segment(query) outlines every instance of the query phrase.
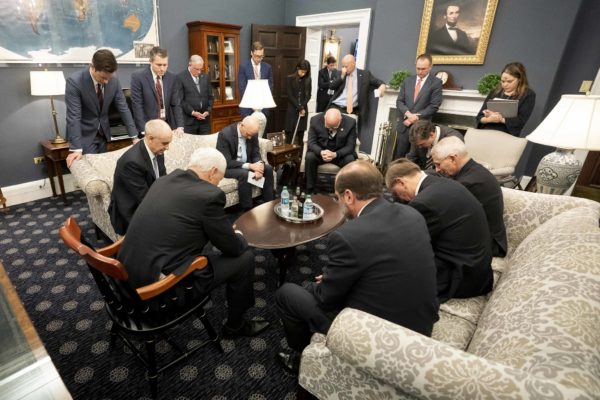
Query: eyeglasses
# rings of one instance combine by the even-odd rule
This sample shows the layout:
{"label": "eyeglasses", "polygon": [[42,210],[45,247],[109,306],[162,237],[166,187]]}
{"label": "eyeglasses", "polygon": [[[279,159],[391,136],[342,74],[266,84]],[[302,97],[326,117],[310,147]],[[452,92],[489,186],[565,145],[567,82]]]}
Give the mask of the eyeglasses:
{"label": "eyeglasses", "polygon": [[259,59],[263,59],[266,57],[263,55],[257,55],[253,53],[252,56],[254,58]]}

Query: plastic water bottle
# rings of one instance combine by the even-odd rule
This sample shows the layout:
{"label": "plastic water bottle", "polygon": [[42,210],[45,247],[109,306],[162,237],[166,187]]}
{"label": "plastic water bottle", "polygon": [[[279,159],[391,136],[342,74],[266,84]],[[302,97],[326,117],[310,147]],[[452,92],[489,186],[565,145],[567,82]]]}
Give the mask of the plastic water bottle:
{"label": "plastic water bottle", "polygon": [[287,186],[284,186],[282,191],[280,195],[281,197],[280,206],[281,210],[284,215],[289,215],[290,205],[290,196],[288,191]]}
{"label": "plastic water bottle", "polygon": [[298,201],[296,197],[295,196],[290,206],[290,215],[295,218],[297,217],[298,211]]}
{"label": "plastic water bottle", "polygon": [[303,210],[303,218],[306,219],[313,217],[314,213],[314,208],[310,193],[308,194],[304,203]]}

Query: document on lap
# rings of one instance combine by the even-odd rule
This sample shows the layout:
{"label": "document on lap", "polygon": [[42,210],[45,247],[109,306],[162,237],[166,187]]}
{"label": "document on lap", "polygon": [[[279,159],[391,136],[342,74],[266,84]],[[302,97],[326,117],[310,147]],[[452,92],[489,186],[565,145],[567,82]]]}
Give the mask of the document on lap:
{"label": "document on lap", "polygon": [[248,182],[262,189],[264,185],[265,180],[264,176],[259,179],[256,179],[255,173],[253,171],[249,171],[248,174]]}

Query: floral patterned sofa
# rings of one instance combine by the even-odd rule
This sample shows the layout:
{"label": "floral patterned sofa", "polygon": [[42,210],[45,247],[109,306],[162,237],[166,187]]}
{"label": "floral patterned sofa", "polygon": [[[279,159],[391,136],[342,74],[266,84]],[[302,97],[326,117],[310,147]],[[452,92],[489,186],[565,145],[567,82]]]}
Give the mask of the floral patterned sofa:
{"label": "floral patterned sofa", "polygon": [[473,299],[451,300],[440,307],[440,320],[435,324],[432,339],[356,309],[345,309],[337,316],[327,336],[315,334],[310,345],[303,351],[299,380],[300,385],[321,399],[600,399],[600,203],[588,200],[503,189],[509,249],[506,259],[494,259],[495,287],[491,294]]}
{"label": "floral patterned sofa", "polygon": [[[99,229],[111,239],[116,240],[117,236],[111,224],[108,212],[115,168],[118,159],[129,147],[120,150],[99,154],[87,154],[80,160],[73,163],[70,170],[76,182],[86,195],[94,224]],[[169,149],[165,154],[165,165],[168,173],[178,168],[185,169],[193,151],[200,147],[216,147],[218,133],[208,135],[198,135],[184,134],[182,138],[174,137]],[[239,200],[236,180],[225,178],[220,182],[219,187],[226,193],[226,207],[237,204]],[[267,161],[267,152],[272,150],[272,142],[266,139],[259,138],[260,153],[263,160]],[[259,188],[253,186],[253,198],[261,193]]]}

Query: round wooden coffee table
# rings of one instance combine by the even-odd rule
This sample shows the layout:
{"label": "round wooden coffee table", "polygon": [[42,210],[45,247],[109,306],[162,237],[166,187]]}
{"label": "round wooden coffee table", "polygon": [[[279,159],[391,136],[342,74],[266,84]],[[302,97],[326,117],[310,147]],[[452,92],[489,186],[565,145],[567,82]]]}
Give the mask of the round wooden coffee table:
{"label": "round wooden coffee table", "polygon": [[342,206],[329,196],[315,194],[312,200],[324,209],[324,216],[316,221],[308,223],[297,223],[289,222],[277,216],[274,211],[274,207],[279,203],[279,199],[268,202],[254,208],[241,215],[235,222],[235,228],[241,231],[250,246],[271,250],[277,259],[280,273],[280,285],[284,283],[287,268],[297,246],[317,239],[329,233],[342,224],[345,220]]}

